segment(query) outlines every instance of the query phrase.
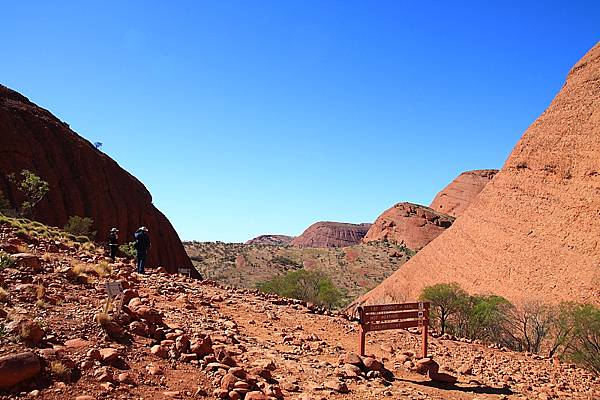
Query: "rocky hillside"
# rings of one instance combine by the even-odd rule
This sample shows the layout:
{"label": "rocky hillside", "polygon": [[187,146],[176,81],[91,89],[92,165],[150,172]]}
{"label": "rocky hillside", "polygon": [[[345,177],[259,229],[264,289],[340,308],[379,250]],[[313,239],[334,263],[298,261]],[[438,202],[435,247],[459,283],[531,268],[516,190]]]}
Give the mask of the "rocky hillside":
{"label": "rocky hillside", "polygon": [[309,247],[313,248],[342,247],[349,246],[360,243],[371,225],[367,223],[357,224],[334,222],[316,222],[306,229],[302,234],[291,241],[291,245],[304,248]]}
{"label": "rocky hillside", "polygon": [[341,248],[301,248],[290,246],[212,242],[184,242],[185,248],[195,267],[205,278],[235,287],[254,289],[258,283],[296,269],[319,270],[332,279],[336,286],[343,289],[347,292],[349,299],[353,299],[373,288],[394,272],[414,254],[410,250],[391,243],[382,243],[362,244]]}
{"label": "rocky hillside", "polygon": [[123,241],[131,241],[134,231],[143,224],[149,228],[153,244],[149,254],[149,265],[161,265],[176,273],[178,267],[191,267],[191,263],[185,252],[177,234],[168,220],[152,203],[152,197],[141,182],[124,170],[112,159],[98,150],[90,143],[71,130],[67,124],[59,120],[46,110],[34,104],[17,92],[0,85],[0,172],[0,188],[14,204],[23,200],[8,180],[6,174],[18,173],[24,169],[31,170],[49,183],[50,191],[37,207],[36,219],[54,226],[63,227],[70,216],[92,217],[100,241],[104,239],[111,227],[118,227]]}
{"label": "rocky hillside", "polygon": [[439,213],[427,207],[410,203],[398,203],[380,215],[370,228],[363,241],[367,243],[375,241],[387,241],[403,245],[413,250],[418,251],[439,235],[446,229],[452,225],[454,218],[444,214]]}
{"label": "rocky hillside", "polygon": [[600,250],[598,233],[600,229],[600,93],[600,42],[584,56],[570,71],[565,84],[544,113],[529,127],[515,147],[503,167],[482,191],[474,202],[449,229],[427,246],[381,285],[366,295],[361,301],[376,303],[416,298],[424,285],[445,282],[457,282],[471,293],[495,293],[515,302],[538,300],[543,302],[576,301],[600,304]]}
{"label": "rocky hillside", "polygon": [[465,209],[474,201],[476,197],[490,180],[494,177],[498,170],[476,170],[463,172],[442,190],[438,193],[429,207],[435,211],[456,217],[462,214]]}
{"label": "rocky hillside", "polygon": [[[146,277],[132,273],[133,266],[122,261],[108,265],[99,249],[19,235],[9,226],[0,223],[0,247],[12,253],[14,263],[0,267],[0,399],[24,398],[92,400],[97,399],[177,399],[210,398],[254,400],[279,399],[373,399],[390,398],[459,400],[486,399],[595,399],[600,397],[600,381],[589,373],[576,367],[534,355],[492,348],[481,344],[431,337],[429,354],[437,363],[419,359],[420,334],[403,331],[369,332],[367,346],[368,358],[355,355],[358,335],[357,324],[301,302],[241,289],[227,289],[208,281],[201,282],[181,276],[158,272]],[[104,284],[108,281],[119,281],[125,289],[122,312],[107,306]],[[430,377],[457,378],[456,384],[432,381]],[[432,373],[432,366],[437,364],[445,375]]]}
{"label": "rocky hillside", "polygon": [[280,246],[289,244],[294,238],[294,237],[283,235],[262,235],[255,238],[249,240],[244,243],[248,245],[252,244],[261,245],[271,245]]}

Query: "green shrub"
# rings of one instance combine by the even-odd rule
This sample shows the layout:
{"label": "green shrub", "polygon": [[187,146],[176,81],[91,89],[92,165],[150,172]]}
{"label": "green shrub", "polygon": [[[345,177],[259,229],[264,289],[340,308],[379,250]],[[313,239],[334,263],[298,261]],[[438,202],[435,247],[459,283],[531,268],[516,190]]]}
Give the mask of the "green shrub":
{"label": "green shrub", "polygon": [[342,306],[346,301],[345,294],[332,283],[331,279],[326,276],[321,272],[309,271],[303,269],[299,269],[257,284],[258,288],[262,291],[268,293],[275,293],[284,297],[295,298],[330,308],[334,308]]}
{"label": "green shrub", "polygon": [[130,243],[126,243],[119,246],[119,250],[128,257],[132,258],[136,258],[135,242],[128,242]]}
{"label": "green shrub", "polygon": [[94,238],[97,232],[92,232],[92,227],[94,222],[92,218],[86,217],[81,217],[76,215],[69,217],[67,224],[64,226],[64,230],[69,233],[76,236],[86,236],[89,238]]}
{"label": "green shrub", "polygon": [[420,299],[431,302],[431,320],[438,320],[441,334],[445,334],[448,319],[462,311],[469,300],[468,294],[456,283],[450,284],[437,284],[432,286],[428,286],[423,289]]}
{"label": "green shrub", "polygon": [[25,216],[29,216],[33,215],[34,208],[44,197],[49,192],[49,184],[34,173],[28,170],[22,170],[19,178],[13,173],[8,176],[10,182],[16,185],[17,189],[22,193],[25,199],[21,205],[21,215]]}
{"label": "green shrub", "polygon": [[577,363],[590,370],[600,377],[600,308],[588,304],[566,303],[562,303],[558,308],[553,327],[553,345],[550,351],[550,355],[557,354],[562,359]]}
{"label": "green shrub", "polygon": [[16,263],[16,260],[11,256],[7,253],[3,251],[0,251],[0,271],[6,268],[10,268],[11,267]]}
{"label": "green shrub", "polygon": [[298,268],[302,268],[302,264],[285,256],[279,255],[275,256],[272,260],[273,263],[281,265],[285,267]]}

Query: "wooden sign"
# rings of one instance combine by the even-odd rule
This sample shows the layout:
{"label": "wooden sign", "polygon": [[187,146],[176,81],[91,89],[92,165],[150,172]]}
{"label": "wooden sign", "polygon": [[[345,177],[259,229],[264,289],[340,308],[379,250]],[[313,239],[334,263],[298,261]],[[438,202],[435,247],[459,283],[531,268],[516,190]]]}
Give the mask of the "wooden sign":
{"label": "wooden sign", "polygon": [[430,306],[430,302],[418,302],[416,303],[408,303],[377,305],[359,306],[358,310],[360,326],[359,352],[361,356],[365,356],[365,337],[367,332],[394,329],[422,328],[422,356],[427,358],[429,313]]}
{"label": "wooden sign", "polygon": [[120,281],[116,281],[112,282],[105,282],[105,288],[107,292],[108,297],[105,308],[108,310],[112,308],[113,300],[118,298],[117,307],[117,313],[120,313],[122,309],[124,298],[124,293],[122,285]]}
{"label": "wooden sign", "polygon": [[189,276],[187,277],[191,277],[191,269],[189,268],[178,268],[178,273],[180,274],[184,274]]}
{"label": "wooden sign", "polygon": [[113,282],[106,282],[105,284],[105,288],[110,298],[111,297],[115,297],[119,296],[123,294],[123,288],[121,282],[117,281]]}

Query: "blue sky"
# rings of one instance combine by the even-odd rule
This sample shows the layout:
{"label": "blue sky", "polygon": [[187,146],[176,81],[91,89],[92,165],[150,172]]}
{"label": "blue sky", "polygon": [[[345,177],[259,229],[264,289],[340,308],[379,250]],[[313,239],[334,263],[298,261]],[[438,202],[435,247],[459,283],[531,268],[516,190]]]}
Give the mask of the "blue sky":
{"label": "blue sky", "polygon": [[0,3],[2,50],[0,82],[18,91],[70,124],[71,128],[89,140],[104,142],[103,150],[144,183],[183,239],[241,241],[266,232],[296,235],[316,220],[371,222],[385,209],[400,201],[429,204],[437,192],[465,169],[500,168],[518,139],[558,92],[571,66],[600,39],[600,1],[285,1],[242,1],[41,1]]}

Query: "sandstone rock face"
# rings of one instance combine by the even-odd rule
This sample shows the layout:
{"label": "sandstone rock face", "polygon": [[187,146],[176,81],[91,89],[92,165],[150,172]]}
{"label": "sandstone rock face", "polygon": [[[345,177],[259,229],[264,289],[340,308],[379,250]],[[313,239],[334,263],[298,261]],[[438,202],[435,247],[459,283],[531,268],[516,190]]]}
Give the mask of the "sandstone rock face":
{"label": "sandstone rock face", "polygon": [[545,112],[531,125],[517,144],[501,170],[450,228],[426,247],[379,286],[358,301],[369,303],[380,303],[416,299],[424,286],[444,282],[457,282],[470,293],[495,293],[515,302],[538,300],[543,302],[578,301],[600,304],[600,244],[600,69],[600,43],[572,68],[563,87]]}
{"label": "sandstone rock face", "polygon": [[276,246],[289,244],[295,237],[283,235],[262,235],[255,238],[249,240],[244,243],[248,245],[252,244],[267,245],[274,245]]}
{"label": "sandstone rock face", "polygon": [[485,186],[495,175],[499,170],[488,169],[486,170],[476,170],[464,172],[457,177],[447,186],[437,194],[430,206],[435,211],[457,217],[462,214],[465,209],[470,205]]}
{"label": "sandstone rock face", "polygon": [[103,241],[111,227],[118,227],[121,243],[132,241],[134,231],[143,224],[149,228],[152,242],[148,262],[149,266],[160,265],[167,267],[170,272],[176,272],[178,267],[192,268],[191,262],[186,254],[178,236],[168,220],[152,203],[152,197],[142,183],[123,169],[113,160],[77,134],[46,110],[39,107],[17,92],[0,85],[0,172],[0,188],[13,203],[22,201],[20,195],[8,182],[6,174],[28,169],[34,172],[49,183],[50,191],[37,207],[35,218],[49,225],[63,227],[70,216],[92,217],[94,221],[93,229],[98,231],[98,240]]}
{"label": "sandstone rock face", "polygon": [[371,225],[367,223],[357,224],[334,222],[316,222],[308,228],[299,236],[293,239],[289,244],[299,247],[312,247],[316,248],[335,247],[344,247],[359,244],[369,229]]}
{"label": "sandstone rock face", "polygon": [[398,203],[379,216],[362,241],[367,242],[385,240],[404,245],[409,248],[415,250],[419,250],[439,235],[446,229],[452,225],[454,218],[450,216],[436,212],[427,207],[410,203]]}

